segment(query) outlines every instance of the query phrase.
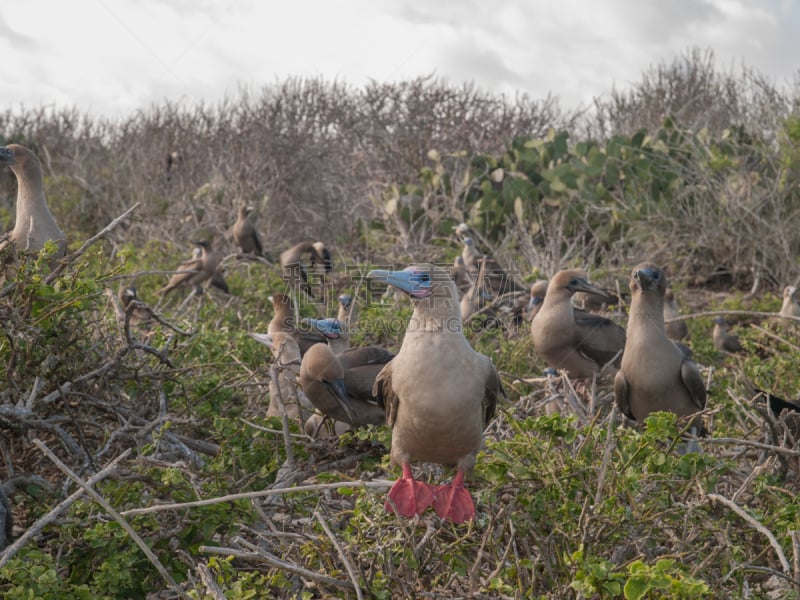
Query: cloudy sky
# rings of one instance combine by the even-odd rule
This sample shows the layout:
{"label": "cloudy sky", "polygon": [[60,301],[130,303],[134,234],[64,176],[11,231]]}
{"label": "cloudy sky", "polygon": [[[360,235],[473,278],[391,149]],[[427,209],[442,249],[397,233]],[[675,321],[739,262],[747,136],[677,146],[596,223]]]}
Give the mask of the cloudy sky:
{"label": "cloudy sky", "polygon": [[513,96],[520,91],[538,99],[552,92],[566,109],[589,104],[592,98],[637,81],[647,66],[670,61],[693,46],[712,49],[721,69],[751,67],[770,77],[777,86],[789,82],[800,70],[800,0],[442,0],[5,0],[0,5],[0,109],[52,105],[116,117],[167,100],[188,106],[236,95],[241,86],[256,90],[291,76],[322,77],[359,86],[371,80],[394,81],[433,73],[454,83],[471,81],[484,90]]}

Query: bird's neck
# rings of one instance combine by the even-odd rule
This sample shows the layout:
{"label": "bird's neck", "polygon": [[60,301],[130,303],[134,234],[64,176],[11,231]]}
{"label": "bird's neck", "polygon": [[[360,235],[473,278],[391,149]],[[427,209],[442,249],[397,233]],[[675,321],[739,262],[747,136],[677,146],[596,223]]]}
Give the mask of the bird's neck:
{"label": "bird's neck", "polygon": [[38,222],[46,220],[54,221],[47,206],[44,195],[41,176],[33,175],[23,179],[18,177],[18,190],[16,206],[16,224],[25,224],[24,227],[28,227],[27,223],[33,218]]}
{"label": "bird's neck", "polygon": [[430,313],[426,311],[415,310],[408,324],[407,333],[431,332],[432,333],[449,333],[463,335],[462,321],[459,313],[454,311],[448,311],[440,313]]}
{"label": "bird's neck", "polygon": [[664,309],[663,299],[656,296],[645,298],[639,296],[634,298],[631,304],[629,315],[629,323],[635,323],[641,326],[645,326],[657,329],[661,331],[665,331],[665,326],[663,313]]}

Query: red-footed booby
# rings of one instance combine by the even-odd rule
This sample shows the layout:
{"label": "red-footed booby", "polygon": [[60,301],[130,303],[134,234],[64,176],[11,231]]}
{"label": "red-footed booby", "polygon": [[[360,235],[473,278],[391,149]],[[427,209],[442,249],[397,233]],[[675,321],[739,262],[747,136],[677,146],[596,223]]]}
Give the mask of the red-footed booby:
{"label": "red-footed booby", "polygon": [[679,416],[687,416],[702,410],[706,403],[706,391],[703,379],[695,363],[687,358],[666,334],[663,315],[663,306],[667,280],[664,271],[652,263],[641,263],[633,269],[630,282],[632,297],[627,328],[627,339],[620,369],[616,375],[614,385],[616,402],[621,412],[633,420],[642,421],[652,412],[661,411],[673,412]]}
{"label": "red-footed booby", "polygon": [[165,295],[177,288],[187,286],[197,287],[202,285],[213,277],[217,270],[221,257],[219,253],[213,251],[210,241],[206,240],[200,240],[194,243],[199,248],[201,253],[199,258],[193,258],[179,265],[166,286],[157,291],[156,295]]}
{"label": "red-footed booby", "polygon": [[38,158],[32,151],[18,144],[11,144],[0,148],[0,166],[9,165],[17,180],[16,218],[14,228],[8,235],[9,241],[0,243],[0,250],[6,247],[10,240],[16,252],[25,251],[37,252],[42,249],[48,240],[53,240],[58,248],[52,258],[62,258],[66,251],[66,234],[60,229],[51,212],[45,199],[42,167]]}
{"label": "red-footed booby", "polygon": [[578,310],[572,306],[572,295],[578,291],[605,294],[603,290],[589,283],[584,272],[579,270],[561,270],[549,282],[544,300],[531,323],[531,331],[535,349],[552,368],[565,370],[574,378],[590,378],[611,361],[617,367],[625,344],[625,329],[607,318]]}
{"label": "red-footed booby", "polygon": [[321,328],[307,326],[302,329],[298,328],[294,312],[294,306],[290,295],[281,293],[276,293],[268,297],[275,311],[274,315],[268,325],[268,334],[284,333],[290,335],[298,345],[301,357],[313,344],[325,343],[330,339],[340,336],[335,327],[325,331]]}
{"label": "red-footed booby", "polygon": [[[403,477],[396,481],[389,493],[385,508],[407,516],[419,514],[433,503],[438,515],[457,523],[472,519],[475,513],[473,500],[464,486],[464,479],[471,474],[483,437],[483,430],[493,415],[497,400],[505,396],[497,371],[489,358],[474,351],[463,334],[457,289],[447,271],[429,264],[418,264],[399,271],[374,270],[366,278],[383,281],[409,295],[416,303],[398,355],[382,369],[375,383],[375,396],[386,408],[387,424],[392,428],[391,463],[402,467]],[[456,467],[457,473],[452,483],[433,488],[412,478],[411,461],[435,462]]]}
{"label": "red-footed booby", "polygon": [[323,344],[316,344],[310,348],[303,357],[300,369],[300,381],[302,388],[313,405],[328,417],[355,427],[372,424],[381,426],[385,421],[385,409],[378,403],[373,391],[376,378],[382,369],[394,356],[391,352],[376,346],[349,349],[339,354],[335,354],[330,346]]}
{"label": "red-footed booby", "polygon": [[259,234],[249,217],[253,210],[253,206],[241,205],[238,210],[238,214],[237,219],[233,226],[232,231],[234,240],[244,254],[253,254],[257,256],[263,256],[263,245]]}

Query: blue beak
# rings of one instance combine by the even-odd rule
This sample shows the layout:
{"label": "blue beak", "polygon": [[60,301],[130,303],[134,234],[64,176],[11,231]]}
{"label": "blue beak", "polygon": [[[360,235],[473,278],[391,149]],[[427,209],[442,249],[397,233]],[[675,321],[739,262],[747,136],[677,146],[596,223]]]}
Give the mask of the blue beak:
{"label": "blue beak", "polygon": [[429,297],[432,293],[432,288],[430,274],[426,271],[412,267],[408,267],[402,271],[379,270],[374,270],[369,272],[366,277],[373,280],[382,281],[406,293],[413,298],[419,299]]}
{"label": "blue beak", "polygon": [[337,319],[331,318],[322,319],[310,318],[306,318],[302,321],[308,324],[315,330],[329,339],[337,339],[342,335],[341,324]]}

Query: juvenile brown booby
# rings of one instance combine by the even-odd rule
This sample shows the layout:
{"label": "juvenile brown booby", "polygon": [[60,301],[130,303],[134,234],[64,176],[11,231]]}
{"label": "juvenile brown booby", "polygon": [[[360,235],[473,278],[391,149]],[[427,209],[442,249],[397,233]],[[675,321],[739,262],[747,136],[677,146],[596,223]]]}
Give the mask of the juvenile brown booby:
{"label": "juvenile brown booby", "polygon": [[200,286],[211,278],[217,270],[221,258],[219,254],[212,249],[211,243],[207,240],[201,240],[194,243],[200,248],[201,253],[200,258],[193,258],[179,265],[166,286],[156,292],[157,295],[165,295],[177,288],[187,286]]}
{"label": "juvenile brown booby", "polygon": [[641,263],[633,269],[630,282],[632,297],[627,328],[627,339],[620,369],[616,374],[614,385],[616,403],[621,412],[631,419],[642,421],[652,412],[661,411],[673,412],[679,416],[687,416],[702,410],[706,403],[706,391],[703,379],[695,363],[685,357],[681,351],[667,336],[664,324],[664,298],[667,286],[667,279],[664,271],[652,263]]}
{"label": "juvenile brown booby", "polygon": [[232,231],[234,240],[244,254],[253,254],[257,256],[263,256],[263,245],[258,232],[248,216],[253,212],[253,207],[245,205],[241,205],[238,210],[238,216],[236,221],[233,226]]}
{"label": "juvenile brown booby", "polygon": [[573,307],[571,297],[577,291],[604,294],[603,290],[589,283],[584,272],[579,270],[561,270],[549,282],[545,297],[538,312],[531,322],[531,331],[535,349],[552,368],[566,370],[572,377],[581,378],[592,377],[611,361],[618,367],[625,344],[625,329],[609,319],[601,316],[579,311]]}
{"label": "juvenile brown booby", "polygon": [[[230,289],[218,263],[212,275],[208,281],[209,286],[216,288],[226,294],[231,294]],[[193,259],[198,260],[202,259],[203,255],[203,249],[199,246],[195,246],[193,253]],[[195,292],[197,296],[203,293],[203,284],[195,284]]]}
{"label": "juvenile brown booby", "polygon": [[466,267],[463,257],[459,255],[454,259],[454,263],[451,269],[451,276],[456,284],[457,288],[461,294],[465,294],[470,289],[473,284],[473,280]]}
{"label": "juvenile brown booby", "polygon": [[[464,486],[464,479],[471,474],[483,437],[483,430],[493,415],[497,400],[505,396],[497,371],[489,358],[474,351],[463,334],[456,286],[446,270],[427,264],[418,264],[399,271],[374,270],[366,278],[384,281],[409,295],[415,302],[414,312],[410,320],[399,353],[380,371],[375,384],[375,396],[386,408],[387,423],[392,429],[391,463],[402,467],[403,477],[396,481],[389,493],[386,508],[406,516],[418,515],[433,503],[438,516],[460,523],[473,518],[476,511],[471,496]],[[456,467],[457,473],[452,483],[434,488],[413,478],[410,461],[435,462]]]}
{"label": "juvenile brown booby", "polygon": [[549,282],[543,279],[535,281],[531,286],[529,300],[526,311],[528,320],[532,320],[539,311],[546,295],[547,289]]}
{"label": "juvenile brown booby", "polygon": [[37,252],[43,248],[47,241],[51,240],[56,243],[57,249],[52,258],[62,258],[66,251],[66,235],[57,224],[46,202],[44,191],[42,166],[37,156],[27,148],[17,144],[0,147],[0,165],[9,165],[17,180],[17,193],[15,226],[8,236],[8,241],[0,242],[0,251],[11,243],[16,252],[26,251]]}
{"label": "juvenile brown booby", "polygon": [[385,423],[385,412],[383,406],[378,404],[373,392],[376,378],[382,368],[395,356],[390,352],[376,346],[349,349],[340,354],[335,354],[329,345],[317,344],[310,348],[303,357],[300,369],[300,383],[311,403],[324,414],[337,421],[343,422],[353,426],[359,426],[371,424],[378,425]]}

